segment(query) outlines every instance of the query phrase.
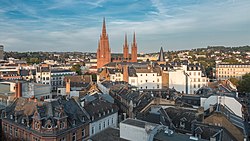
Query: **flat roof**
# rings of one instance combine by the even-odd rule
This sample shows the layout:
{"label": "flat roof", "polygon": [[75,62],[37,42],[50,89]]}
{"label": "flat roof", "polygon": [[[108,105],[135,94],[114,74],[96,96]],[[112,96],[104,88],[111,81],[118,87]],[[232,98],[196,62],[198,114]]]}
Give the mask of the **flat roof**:
{"label": "flat roof", "polygon": [[122,123],[135,126],[142,128],[145,128],[145,125],[150,125],[157,126],[157,124],[151,123],[144,121],[136,119],[129,119],[131,118],[127,119],[121,122]]}
{"label": "flat roof", "polygon": [[[171,135],[167,135],[169,134],[164,133],[164,131],[162,131],[158,133],[154,136],[154,140],[161,141],[195,141],[191,139],[190,140],[190,135],[182,134],[174,133]],[[197,141],[208,141],[203,139],[198,138],[197,137]]]}
{"label": "flat roof", "polygon": [[128,141],[128,140],[121,138],[120,137],[120,133],[119,129],[109,127],[100,132],[94,135],[89,138],[90,139],[93,141]]}

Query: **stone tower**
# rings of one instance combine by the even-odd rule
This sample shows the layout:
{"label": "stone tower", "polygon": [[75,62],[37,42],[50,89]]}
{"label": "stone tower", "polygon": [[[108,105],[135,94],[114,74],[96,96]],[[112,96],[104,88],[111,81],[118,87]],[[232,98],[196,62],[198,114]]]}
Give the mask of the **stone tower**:
{"label": "stone tower", "polygon": [[132,45],[131,52],[131,62],[137,62],[137,45],[136,41],[135,32],[134,32]]}
{"label": "stone tower", "polygon": [[123,56],[124,60],[129,60],[129,48],[127,42],[127,34],[125,34],[125,41],[123,47]]}
{"label": "stone tower", "polygon": [[102,35],[101,33],[100,38],[98,45],[97,54],[97,68],[101,68],[106,64],[110,62],[111,62],[111,51],[109,45],[109,41],[108,36],[106,32],[106,30],[105,17],[103,20]]}

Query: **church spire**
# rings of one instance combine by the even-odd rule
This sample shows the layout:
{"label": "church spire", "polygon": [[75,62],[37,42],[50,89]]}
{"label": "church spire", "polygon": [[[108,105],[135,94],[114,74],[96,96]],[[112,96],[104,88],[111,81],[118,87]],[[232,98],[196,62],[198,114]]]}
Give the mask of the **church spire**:
{"label": "church spire", "polygon": [[103,19],[102,34],[104,36],[106,36],[106,30],[105,17]]}
{"label": "church spire", "polygon": [[106,27],[105,18],[103,18],[102,32],[100,38],[100,39],[98,43],[97,56],[97,68],[101,68],[106,64],[110,62],[111,62],[111,50],[110,50],[108,37],[106,31]]}
{"label": "church spire", "polygon": [[159,53],[159,56],[158,61],[163,62],[165,61],[165,58],[162,46]]}
{"label": "church spire", "polygon": [[125,34],[125,37],[123,49],[123,57],[126,61],[129,57],[129,50],[127,42],[127,34]]}
{"label": "church spire", "polygon": [[135,33],[134,31],[133,37],[133,41],[131,51],[131,62],[137,62],[137,47]]}
{"label": "church spire", "polygon": [[133,38],[133,44],[137,45],[136,44],[136,40],[135,33],[134,31]]}

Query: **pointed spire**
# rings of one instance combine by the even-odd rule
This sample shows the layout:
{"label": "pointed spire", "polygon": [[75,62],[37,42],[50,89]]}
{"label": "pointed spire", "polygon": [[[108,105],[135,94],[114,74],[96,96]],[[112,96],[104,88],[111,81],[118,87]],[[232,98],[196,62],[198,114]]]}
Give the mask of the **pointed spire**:
{"label": "pointed spire", "polygon": [[102,34],[102,35],[106,35],[106,27],[105,18],[104,16],[103,21]]}
{"label": "pointed spire", "polygon": [[133,40],[133,44],[136,44],[136,40],[135,33],[134,31]]}
{"label": "pointed spire", "polygon": [[163,62],[165,61],[165,58],[162,46],[159,53],[159,56],[158,61]]}
{"label": "pointed spire", "polygon": [[123,45],[127,46],[127,34],[125,32],[125,44]]}

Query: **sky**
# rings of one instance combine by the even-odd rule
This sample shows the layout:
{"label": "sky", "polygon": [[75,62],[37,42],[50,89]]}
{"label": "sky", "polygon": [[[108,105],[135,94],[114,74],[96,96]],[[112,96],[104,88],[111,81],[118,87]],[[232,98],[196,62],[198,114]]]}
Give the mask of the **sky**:
{"label": "sky", "polygon": [[0,44],[4,45],[6,51],[18,51],[22,52],[31,51],[67,51],[96,52],[101,31],[103,18],[104,16],[106,20],[107,31],[112,52],[122,52],[122,48],[124,41],[124,35],[128,34],[128,42],[131,44],[133,32],[136,33],[137,44],[139,53],[158,52],[161,46],[166,51],[189,49],[218,45],[229,46],[237,46],[250,45],[250,0],[0,0]]}

